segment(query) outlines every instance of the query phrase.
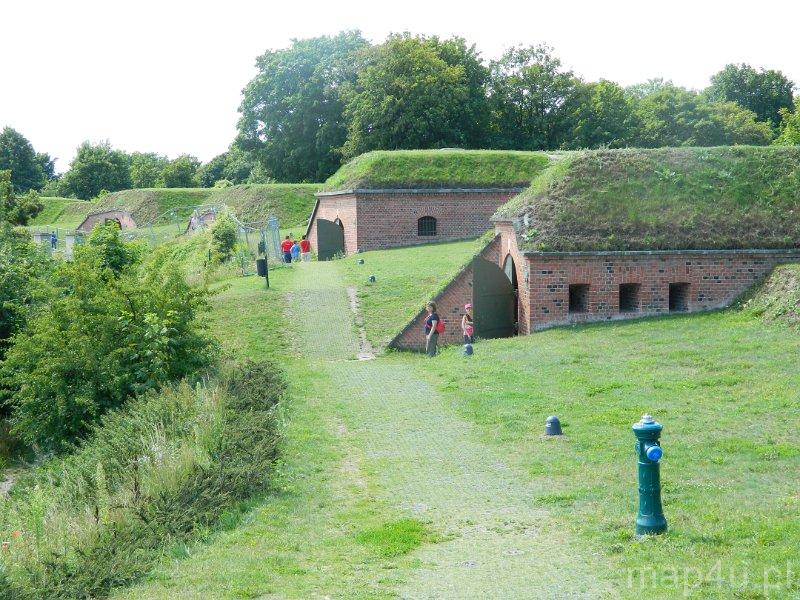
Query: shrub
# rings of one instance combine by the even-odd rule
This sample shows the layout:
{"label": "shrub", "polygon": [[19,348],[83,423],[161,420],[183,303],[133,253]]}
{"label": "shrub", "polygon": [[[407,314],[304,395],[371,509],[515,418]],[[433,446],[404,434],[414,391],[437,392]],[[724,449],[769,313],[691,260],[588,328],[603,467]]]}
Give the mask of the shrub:
{"label": "shrub", "polygon": [[210,364],[215,352],[215,344],[206,334],[199,317],[207,308],[208,289],[191,287],[177,270],[134,268],[130,265],[117,273],[106,263],[108,256],[102,245],[77,254],[74,262],[60,264],[53,275],[54,299],[15,336],[0,369],[0,395],[11,408],[13,431],[29,444],[43,451],[62,451],[87,432],[89,426],[108,410],[120,406],[130,398],[196,373]]}
{"label": "shrub", "polygon": [[233,220],[227,215],[221,215],[215,222],[211,229],[212,241],[212,251],[218,261],[225,261],[230,257],[237,242],[237,227]]}
{"label": "shrub", "polygon": [[47,461],[13,488],[9,500],[0,499],[0,534],[3,540],[13,539],[10,549],[0,556],[0,597],[37,598],[106,597],[115,586],[127,585],[148,572],[171,545],[193,541],[204,529],[217,523],[224,512],[236,510],[237,503],[265,489],[273,472],[279,436],[275,411],[286,390],[276,366],[270,363],[249,363],[223,376],[219,384],[209,388],[180,385],[140,397],[121,410],[108,414],[94,427],[88,440],[73,456]]}

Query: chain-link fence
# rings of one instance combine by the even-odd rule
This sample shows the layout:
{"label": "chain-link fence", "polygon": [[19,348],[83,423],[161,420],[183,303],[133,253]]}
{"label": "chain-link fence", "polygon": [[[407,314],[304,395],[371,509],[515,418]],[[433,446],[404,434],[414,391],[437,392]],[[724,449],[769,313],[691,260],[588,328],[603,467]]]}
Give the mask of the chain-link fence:
{"label": "chain-link fence", "polygon": [[36,226],[27,228],[35,244],[46,250],[50,254],[60,254],[69,260],[72,258],[75,247],[84,243],[84,233],[74,229],[53,227],[49,228],[45,227]]}
{"label": "chain-link fence", "polygon": [[281,262],[280,241],[280,228],[278,219],[272,215],[265,220],[245,223],[232,215],[231,216],[237,228],[237,244],[235,248],[235,256],[243,275],[253,275],[256,271],[256,259],[265,258],[268,264]]}

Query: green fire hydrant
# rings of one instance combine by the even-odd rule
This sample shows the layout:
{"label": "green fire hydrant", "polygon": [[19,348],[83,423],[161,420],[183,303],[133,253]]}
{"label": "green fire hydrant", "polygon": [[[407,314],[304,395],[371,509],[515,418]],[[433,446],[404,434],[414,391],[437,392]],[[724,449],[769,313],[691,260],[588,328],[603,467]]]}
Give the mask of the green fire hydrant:
{"label": "green fire hydrant", "polygon": [[635,448],[638,460],[639,509],[636,520],[636,535],[666,533],[667,524],[663,511],[661,499],[660,473],[659,462],[663,454],[659,441],[663,426],[655,421],[651,415],[645,414],[639,422],[633,425],[633,431],[636,438]]}

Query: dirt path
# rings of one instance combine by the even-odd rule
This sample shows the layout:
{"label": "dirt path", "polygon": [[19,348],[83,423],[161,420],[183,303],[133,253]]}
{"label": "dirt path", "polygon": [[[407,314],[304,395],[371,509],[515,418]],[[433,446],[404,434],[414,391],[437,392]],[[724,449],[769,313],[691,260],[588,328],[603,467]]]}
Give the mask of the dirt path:
{"label": "dirt path", "polygon": [[[419,567],[400,576],[407,582],[396,591],[402,598],[548,598],[613,597],[613,593],[601,582],[592,557],[584,554],[550,520],[547,511],[532,504],[536,493],[526,476],[508,466],[498,451],[480,442],[474,428],[449,410],[434,388],[427,384],[407,361],[396,361],[390,356],[368,361],[354,360],[363,349],[352,317],[351,302],[334,263],[317,263],[297,272],[291,312],[295,323],[299,324],[298,352],[326,371],[331,382],[330,394],[339,406],[342,428],[357,456],[350,457],[347,465],[357,465],[366,478],[377,483],[378,496],[430,525],[448,540],[418,550]],[[424,369],[426,359],[420,357],[418,369]]]}

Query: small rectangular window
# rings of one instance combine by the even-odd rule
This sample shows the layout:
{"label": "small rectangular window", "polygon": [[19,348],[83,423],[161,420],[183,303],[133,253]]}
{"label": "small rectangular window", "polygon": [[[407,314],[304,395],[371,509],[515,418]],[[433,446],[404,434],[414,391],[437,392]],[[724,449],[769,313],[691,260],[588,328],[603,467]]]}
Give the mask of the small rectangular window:
{"label": "small rectangular window", "polygon": [[434,217],[426,216],[418,219],[418,236],[436,236],[437,230],[437,221]]}
{"label": "small rectangular window", "polygon": [[684,312],[689,310],[689,296],[690,292],[688,283],[671,283],[669,286],[669,312]]}
{"label": "small rectangular window", "polygon": [[583,313],[588,311],[588,300],[589,284],[571,284],[569,287],[569,313]]}
{"label": "small rectangular window", "polygon": [[630,283],[626,284],[620,284],[619,289],[619,311],[622,313],[638,312],[640,304],[639,298],[640,284],[634,283]]}

